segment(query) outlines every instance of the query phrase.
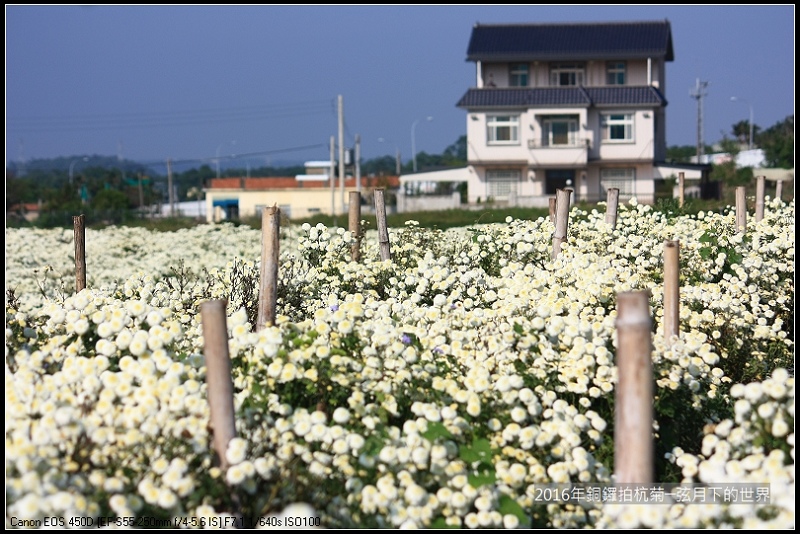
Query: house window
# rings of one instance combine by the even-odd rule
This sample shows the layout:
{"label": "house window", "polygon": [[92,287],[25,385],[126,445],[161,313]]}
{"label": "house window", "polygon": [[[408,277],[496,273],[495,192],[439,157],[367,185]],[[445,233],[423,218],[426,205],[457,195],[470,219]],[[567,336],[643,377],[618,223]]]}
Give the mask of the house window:
{"label": "house window", "polygon": [[503,115],[497,115],[487,117],[487,134],[488,144],[492,145],[515,144],[519,144],[519,116]]}
{"label": "house window", "polygon": [[528,64],[511,64],[509,72],[509,85],[512,87],[524,87],[528,86]]}
{"label": "house window", "polygon": [[553,116],[544,120],[544,126],[543,133],[544,137],[542,146],[576,146],[578,143],[578,122],[576,118],[572,116]]}
{"label": "house window", "polygon": [[507,198],[513,190],[516,194],[521,174],[519,170],[489,170],[486,174],[486,179],[488,183],[488,195],[494,199]]}
{"label": "house window", "polygon": [[613,62],[607,62],[606,67],[606,85],[625,85],[626,81],[626,63],[622,61],[615,61]]}
{"label": "house window", "polygon": [[633,114],[609,114],[601,116],[602,142],[632,142],[634,139]]}
{"label": "house window", "polygon": [[584,65],[581,63],[563,63],[561,64],[552,64],[550,70],[550,86],[582,86],[584,83]]}
{"label": "house window", "polygon": [[617,188],[619,191],[620,198],[629,198],[634,195],[635,172],[635,168],[609,168],[607,169],[601,169],[600,176],[601,193],[605,199],[608,189]]}

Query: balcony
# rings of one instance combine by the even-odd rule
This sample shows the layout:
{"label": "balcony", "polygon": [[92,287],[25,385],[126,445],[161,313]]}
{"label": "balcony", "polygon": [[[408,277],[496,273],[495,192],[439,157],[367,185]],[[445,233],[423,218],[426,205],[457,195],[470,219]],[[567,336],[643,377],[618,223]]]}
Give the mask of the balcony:
{"label": "balcony", "polygon": [[589,150],[591,146],[591,139],[586,139],[577,138],[573,139],[563,139],[564,143],[556,142],[546,139],[528,139],[529,159],[531,166],[585,166],[587,163]]}

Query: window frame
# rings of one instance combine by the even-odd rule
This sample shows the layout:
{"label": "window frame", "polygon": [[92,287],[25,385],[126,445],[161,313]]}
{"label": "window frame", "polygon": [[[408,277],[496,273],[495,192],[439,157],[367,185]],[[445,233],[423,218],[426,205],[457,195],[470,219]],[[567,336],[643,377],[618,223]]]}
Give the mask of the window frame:
{"label": "window frame", "polygon": [[527,87],[529,80],[529,65],[526,63],[513,63],[509,65],[509,87]]}
{"label": "window frame", "polygon": [[[601,143],[606,144],[612,144],[635,143],[635,114],[622,112],[620,113],[604,113],[600,115]],[[622,127],[623,137],[612,137],[612,133],[620,130],[617,130]]]}
{"label": "window frame", "polygon": [[[579,134],[579,121],[577,117],[573,116],[551,116],[544,119],[542,132],[543,136],[543,146],[548,147],[573,147],[579,145],[578,132]],[[553,134],[553,125],[556,123],[567,123],[567,143],[554,143]]]}
{"label": "window frame", "polygon": [[626,85],[627,79],[627,65],[625,61],[608,61],[606,64],[606,85],[616,86],[621,85]]}
{"label": "window frame", "polygon": [[610,167],[600,169],[600,178],[599,182],[602,195],[604,199],[609,189],[614,188],[619,189],[619,194],[620,198],[629,198],[635,195],[636,167]]}
{"label": "window frame", "polygon": [[492,169],[486,171],[486,177],[488,196],[497,199],[505,199],[509,197],[511,192],[517,193],[522,174],[519,169]]}
{"label": "window frame", "polygon": [[[512,114],[492,114],[487,116],[486,126],[487,145],[495,146],[510,145],[520,145],[520,116]],[[508,139],[498,139],[498,132],[504,129],[508,129]],[[509,119],[504,121],[499,119]]]}
{"label": "window frame", "polygon": [[[555,63],[550,65],[550,85],[557,87],[577,87],[584,86],[584,82],[586,73],[586,65],[582,62],[574,62],[572,63]],[[562,79],[564,75],[573,77],[573,83],[561,83]]]}

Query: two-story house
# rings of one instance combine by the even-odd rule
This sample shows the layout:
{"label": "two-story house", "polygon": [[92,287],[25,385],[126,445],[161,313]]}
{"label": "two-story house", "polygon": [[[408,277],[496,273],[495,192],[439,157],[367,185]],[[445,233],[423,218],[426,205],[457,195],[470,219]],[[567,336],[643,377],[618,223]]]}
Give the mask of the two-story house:
{"label": "two-story house", "polygon": [[[576,191],[573,200],[604,201],[608,188],[619,188],[621,200],[635,196],[646,203],[654,198],[656,181],[676,174],[680,170],[663,164],[666,154],[666,63],[674,60],[671,30],[669,20],[634,22],[532,24],[477,24],[473,27],[466,60],[475,63],[475,83],[456,104],[467,111],[466,128],[470,203],[485,199],[508,200],[520,205],[545,206],[557,189],[569,187]],[[700,178],[699,169],[689,169],[686,178]]]}

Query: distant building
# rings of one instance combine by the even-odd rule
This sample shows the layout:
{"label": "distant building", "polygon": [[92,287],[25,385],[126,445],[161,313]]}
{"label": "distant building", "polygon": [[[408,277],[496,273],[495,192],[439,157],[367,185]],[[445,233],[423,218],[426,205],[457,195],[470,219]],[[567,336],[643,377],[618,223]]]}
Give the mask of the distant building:
{"label": "distant building", "polygon": [[[763,149],[753,149],[749,150],[742,150],[736,156],[736,164],[737,168],[743,168],[747,167],[756,168],[763,168],[766,164],[766,158]],[[719,152],[721,153],[703,154],[700,158],[699,163],[706,164],[713,164],[718,165],[730,161],[731,157],[729,153]],[[698,163],[698,156],[693,156],[690,160],[694,163]]]}
{"label": "distant building", "polygon": [[[292,177],[231,177],[211,179],[205,190],[205,206],[206,220],[210,222],[260,216],[264,208],[276,205],[280,208],[282,214],[289,218],[307,218],[319,214],[347,214],[350,192],[358,190],[357,179],[350,175],[346,175],[343,189],[337,177],[332,178],[329,174],[330,161],[313,161],[305,163],[306,173]],[[368,212],[372,205],[372,192],[379,188],[395,190],[399,185],[399,176],[360,177],[362,203]]]}
{"label": "distant building", "polygon": [[[546,207],[557,189],[572,188],[576,202],[606,200],[608,188],[619,188],[620,201],[636,196],[641,202],[653,202],[660,186],[683,171],[686,182],[699,184],[707,179],[710,166],[701,164],[676,166],[666,162],[666,63],[674,60],[671,26],[668,20],[631,22],[534,24],[475,24],[467,48],[467,60],[475,63],[475,83],[456,104],[466,111],[467,167],[462,174],[467,182],[467,202],[472,204],[488,200],[516,205]],[[436,181],[436,172],[423,176],[402,176],[404,182]]]}

